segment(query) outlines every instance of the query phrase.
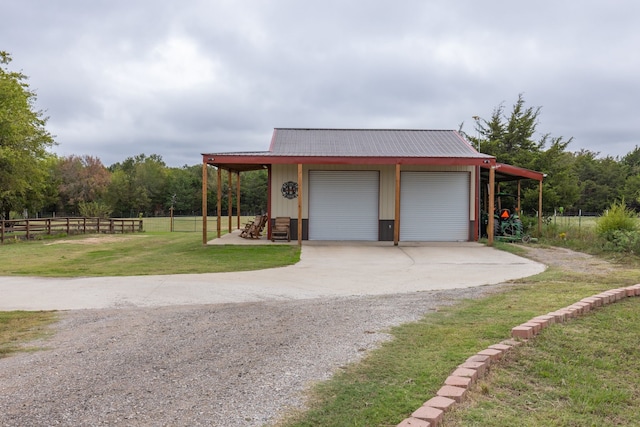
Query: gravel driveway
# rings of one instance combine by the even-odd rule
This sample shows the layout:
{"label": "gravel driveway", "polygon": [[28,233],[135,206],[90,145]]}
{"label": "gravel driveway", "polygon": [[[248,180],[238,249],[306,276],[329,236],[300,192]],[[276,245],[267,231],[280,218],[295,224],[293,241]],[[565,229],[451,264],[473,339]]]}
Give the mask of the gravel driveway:
{"label": "gravel driveway", "polygon": [[[156,307],[129,307],[63,311],[51,337],[36,343],[42,350],[0,359],[0,426],[88,426],[111,425],[142,426],[259,426],[275,422],[290,408],[304,408],[304,393],[312,383],[327,379],[344,365],[357,360],[389,337],[386,333],[390,327],[418,319],[426,313],[464,298],[477,298],[508,285],[488,285],[461,289],[431,290],[362,296],[338,296],[266,301]],[[536,249],[529,255],[548,264],[561,260],[568,265],[576,260],[572,253]],[[592,259],[582,259],[582,267],[595,265]],[[447,272],[459,267],[446,263]]]}
{"label": "gravel driveway", "polygon": [[0,426],[88,426],[111,425],[144,426],[258,426],[275,421],[287,408],[303,406],[305,389],[313,382],[326,379],[343,365],[358,360],[365,352],[389,337],[385,332],[391,326],[418,319],[425,313],[463,298],[476,298],[499,287],[493,285],[467,289],[370,296],[210,305],[63,311],[52,338],[35,344],[45,347],[43,351],[24,353],[0,360]]}

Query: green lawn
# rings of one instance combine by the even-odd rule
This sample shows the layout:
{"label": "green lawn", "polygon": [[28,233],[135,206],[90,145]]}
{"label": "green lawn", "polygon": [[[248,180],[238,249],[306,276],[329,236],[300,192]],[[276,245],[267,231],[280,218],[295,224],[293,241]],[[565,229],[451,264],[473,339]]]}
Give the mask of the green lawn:
{"label": "green lawn", "polygon": [[143,275],[161,274],[205,273],[252,270],[290,265],[299,261],[300,251],[298,247],[289,245],[275,246],[268,245],[258,246],[202,246],[201,233],[160,233],[150,232],[121,235],[85,235],[70,237],[17,243],[0,246],[0,275],[11,275],[55,277]]}
{"label": "green lawn", "polygon": [[522,346],[512,353],[489,377],[478,384],[465,404],[448,416],[447,426],[472,426],[495,427],[516,425],[524,427],[553,426],[640,426],[640,411],[636,410],[640,395],[640,297],[619,302],[574,321],[548,328],[539,335],[531,345]]}

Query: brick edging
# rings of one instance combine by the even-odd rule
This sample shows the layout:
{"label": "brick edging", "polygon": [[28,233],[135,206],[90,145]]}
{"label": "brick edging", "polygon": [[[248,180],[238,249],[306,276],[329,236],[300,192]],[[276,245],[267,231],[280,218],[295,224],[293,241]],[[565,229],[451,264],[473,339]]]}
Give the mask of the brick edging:
{"label": "brick edging", "polygon": [[464,400],[469,389],[478,379],[483,377],[487,374],[489,366],[501,359],[503,355],[511,349],[534,337],[543,329],[555,323],[562,323],[587,313],[595,308],[619,301],[627,297],[640,296],[640,283],[626,288],[618,288],[603,292],[583,299],[573,304],[542,316],[538,316],[522,324],[511,329],[511,339],[505,340],[477,353],[458,366],[445,381],[444,385],[437,391],[436,396],[428,400],[409,417],[403,420],[397,427],[436,427],[441,423],[444,413],[451,409],[455,404]]}

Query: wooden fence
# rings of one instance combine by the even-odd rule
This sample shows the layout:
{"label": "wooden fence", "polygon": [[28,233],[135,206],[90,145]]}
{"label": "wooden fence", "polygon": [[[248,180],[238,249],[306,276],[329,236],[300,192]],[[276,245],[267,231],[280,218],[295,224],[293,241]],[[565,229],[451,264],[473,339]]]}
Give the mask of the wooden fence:
{"label": "wooden fence", "polygon": [[77,217],[64,217],[60,218],[25,219],[7,220],[0,220],[0,243],[4,243],[7,239],[31,239],[38,235],[49,235],[66,233],[68,235],[76,234],[99,233],[112,234],[143,231],[143,220],[139,219],[109,219]]}

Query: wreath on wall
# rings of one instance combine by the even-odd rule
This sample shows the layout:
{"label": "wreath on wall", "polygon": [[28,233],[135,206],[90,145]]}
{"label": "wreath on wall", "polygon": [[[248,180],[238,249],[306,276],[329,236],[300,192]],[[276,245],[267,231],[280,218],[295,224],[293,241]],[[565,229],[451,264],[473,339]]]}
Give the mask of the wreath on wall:
{"label": "wreath on wall", "polygon": [[292,181],[288,181],[284,183],[283,184],[281,188],[281,192],[283,196],[284,197],[288,199],[293,199],[297,197],[298,195],[298,184]]}

